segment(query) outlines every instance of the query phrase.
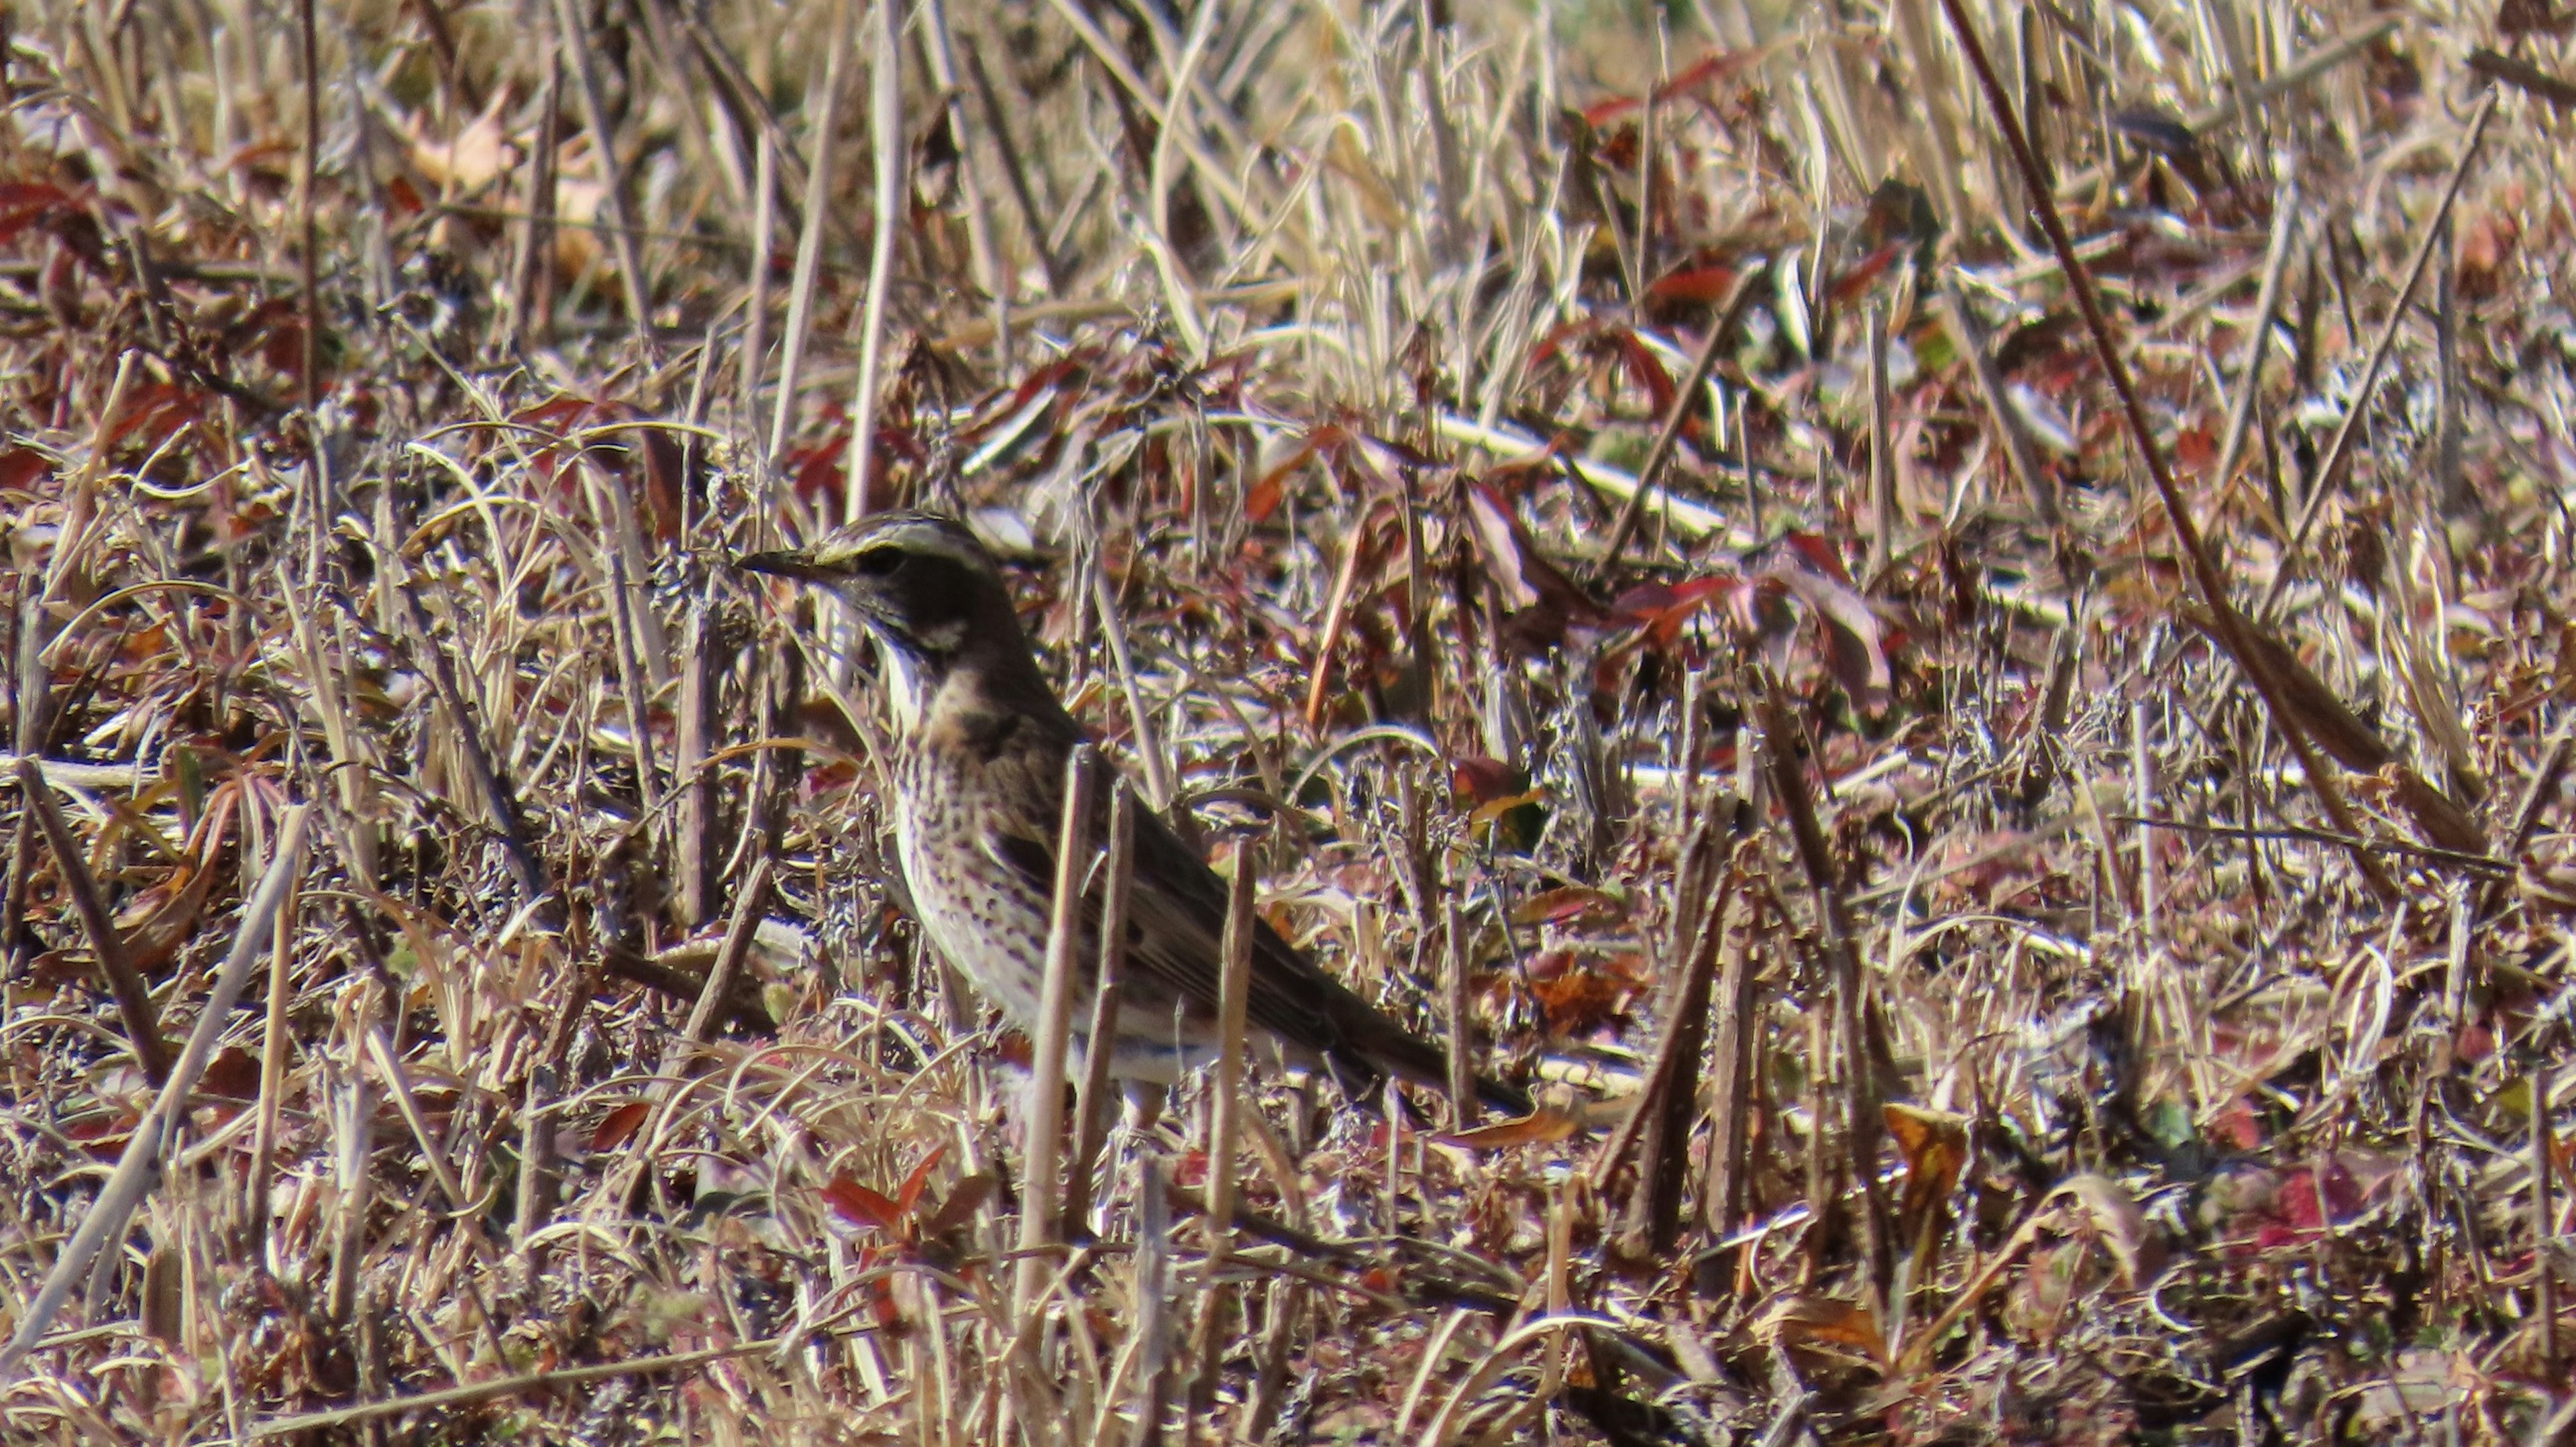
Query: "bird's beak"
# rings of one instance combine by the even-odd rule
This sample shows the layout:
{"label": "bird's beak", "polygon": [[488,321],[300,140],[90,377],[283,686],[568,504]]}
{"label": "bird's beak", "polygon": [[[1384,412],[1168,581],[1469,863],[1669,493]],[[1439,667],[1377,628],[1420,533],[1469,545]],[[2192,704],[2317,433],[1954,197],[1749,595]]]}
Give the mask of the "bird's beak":
{"label": "bird's beak", "polygon": [[778,576],[809,582],[822,582],[827,580],[809,551],[800,549],[761,552],[744,556],[736,560],[734,566],[741,570]]}

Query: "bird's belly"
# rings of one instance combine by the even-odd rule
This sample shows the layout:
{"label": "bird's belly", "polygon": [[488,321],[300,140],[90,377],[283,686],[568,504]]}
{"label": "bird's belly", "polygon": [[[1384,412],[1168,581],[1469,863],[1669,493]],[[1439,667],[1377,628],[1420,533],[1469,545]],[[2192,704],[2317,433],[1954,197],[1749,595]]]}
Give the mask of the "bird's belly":
{"label": "bird's belly", "polygon": [[[1024,878],[991,858],[967,831],[942,828],[952,821],[931,809],[907,808],[899,812],[896,832],[897,854],[927,938],[935,950],[1020,1029],[1034,1031],[1038,1016],[1052,903],[1029,888]],[[1171,1084],[1216,1058],[1215,1021],[1201,1009],[1175,1008],[1173,997],[1153,980],[1131,976],[1119,1015],[1117,1045],[1110,1064],[1113,1076]],[[1092,1012],[1096,965],[1090,940],[1084,941],[1073,1001],[1071,1070],[1081,1069]]]}
{"label": "bird's belly", "polygon": [[1049,928],[1045,904],[968,838],[944,837],[906,820],[897,825],[898,854],[925,932],[935,949],[1022,1030],[1035,1028],[1044,969],[1044,942]]}

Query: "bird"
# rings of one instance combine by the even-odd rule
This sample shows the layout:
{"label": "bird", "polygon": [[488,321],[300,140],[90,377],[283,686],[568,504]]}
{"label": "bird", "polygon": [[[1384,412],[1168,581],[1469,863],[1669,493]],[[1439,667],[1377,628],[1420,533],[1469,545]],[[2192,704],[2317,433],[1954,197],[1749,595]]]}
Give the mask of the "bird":
{"label": "bird", "polygon": [[[741,556],[738,568],[819,587],[844,602],[875,646],[893,725],[889,761],[897,861],[926,940],[1018,1027],[1033,1029],[1039,1012],[1068,756],[1090,737],[1057,696],[1019,619],[1008,582],[992,552],[959,520],[929,511],[882,511],[801,547]],[[1122,993],[1109,1069],[1131,1092],[1169,1086],[1217,1057],[1220,961],[1228,889],[1206,860],[1151,808],[1136,808]],[[1443,1048],[1388,1017],[1256,917],[1246,1016],[1293,1067],[1322,1068],[1361,1098],[1388,1078],[1439,1088],[1449,1079]],[[1089,1021],[1100,901],[1088,899],[1073,1017]],[[1530,1098],[1510,1084],[1479,1077],[1475,1091],[1489,1107],[1528,1115]]]}

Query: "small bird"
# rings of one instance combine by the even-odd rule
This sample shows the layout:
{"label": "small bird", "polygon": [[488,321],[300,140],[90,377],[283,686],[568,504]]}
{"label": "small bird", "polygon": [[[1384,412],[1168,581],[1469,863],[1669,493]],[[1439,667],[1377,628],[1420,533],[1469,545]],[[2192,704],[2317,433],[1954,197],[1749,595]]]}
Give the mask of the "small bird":
{"label": "small bird", "polygon": [[[1037,662],[995,558],[963,525],[934,513],[882,512],[804,548],[744,556],[738,567],[824,587],[846,602],[876,644],[895,725],[891,771],[898,858],[925,933],[937,950],[1023,1029],[1035,1025],[1041,994],[1067,758],[1087,734],[1066,710]],[[1216,1057],[1225,883],[1152,810],[1136,810],[1125,979],[1110,1073],[1137,1084],[1168,1085]],[[1390,1076],[1436,1088],[1447,1082],[1445,1053],[1345,987],[1258,920],[1246,1010],[1251,1025],[1276,1040],[1291,1064],[1324,1067],[1355,1090]],[[1091,982],[1097,978],[1097,899],[1089,902],[1074,1018],[1088,1022]],[[1476,1090],[1489,1105],[1522,1115],[1531,1105],[1520,1089],[1480,1078]]]}

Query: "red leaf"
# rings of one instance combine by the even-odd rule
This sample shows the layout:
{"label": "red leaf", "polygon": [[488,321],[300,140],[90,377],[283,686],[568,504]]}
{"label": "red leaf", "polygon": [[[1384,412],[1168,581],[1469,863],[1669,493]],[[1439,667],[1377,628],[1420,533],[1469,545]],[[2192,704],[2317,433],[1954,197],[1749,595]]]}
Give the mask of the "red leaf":
{"label": "red leaf", "polygon": [[912,1170],[898,1191],[897,1203],[904,1216],[914,1215],[932,1170],[946,1153],[947,1145],[943,1143],[930,1151]]}
{"label": "red leaf", "polygon": [[1836,277],[1829,288],[1829,295],[1836,304],[1847,304],[1863,292],[1900,256],[1912,249],[1914,244],[1909,238],[1885,244]]}
{"label": "red leaf", "polygon": [[880,1193],[842,1177],[836,1177],[822,1189],[822,1194],[835,1213],[854,1224],[891,1233],[898,1230],[906,1214],[903,1208]]}
{"label": "red leaf", "polygon": [[651,1110],[649,1101],[631,1101],[608,1114],[593,1131],[590,1148],[595,1152],[617,1149],[630,1140],[649,1117]]}
{"label": "red leaf", "polygon": [[29,226],[77,209],[78,203],[69,193],[54,185],[38,182],[0,183],[0,242],[10,241]]}
{"label": "red leaf", "polygon": [[1878,619],[1865,600],[1847,584],[1799,568],[1779,568],[1772,574],[1814,610],[1824,633],[1826,665],[1836,680],[1856,701],[1872,706],[1883,699],[1891,680]]}
{"label": "red leaf", "polygon": [[27,489],[31,483],[50,469],[51,463],[43,454],[31,448],[17,447],[0,454],[0,491],[15,491]]}
{"label": "red leaf", "polygon": [[1643,300],[1649,309],[1684,303],[1713,304],[1725,298],[1733,287],[1737,273],[1731,268],[1720,264],[1688,268],[1670,273],[1648,284]]}
{"label": "red leaf", "polygon": [[1453,791],[1474,805],[1481,805],[1518,794],[1528,787],[1527,773],[1515,770],[1502,761],[1483,756],[1467,755],[1452,760]]}
{"label": "red leaf", "polygon": [[1659,358],[1629,329],[1619,328],[1614,335],[1620,357],[1632,381],[1649,393],[1655,413],[1659,418],[1670,411],[1678,390],[1677,385],[1664,368]]}
{"label": "red leaf", "polygon": [[999,1178],[989,1172],[978,1172],[960,1180],[953,1191],[922,1224],[922,1237],[936,1239],[966,1223],[983,1203],[999,1189]]}
{"label": "red leaf", "polygon": [[261,1071],[259,1058],[239,1047],[225,1047],[209,1062],[200,1078],[199,1089],[207,1094],[245,1100],[257,1097]]}
{"label": "red leaf", "polygon": [[790,453],[788,460],[797,494],[808,501],[836,501],[846,489],[846,470],[842,464],[849,442],[847,433],[836,433],[817,448]]}

